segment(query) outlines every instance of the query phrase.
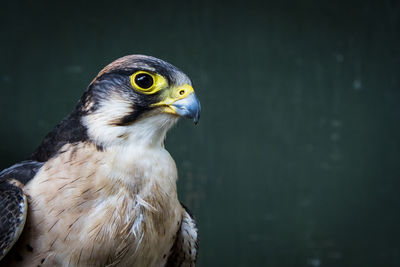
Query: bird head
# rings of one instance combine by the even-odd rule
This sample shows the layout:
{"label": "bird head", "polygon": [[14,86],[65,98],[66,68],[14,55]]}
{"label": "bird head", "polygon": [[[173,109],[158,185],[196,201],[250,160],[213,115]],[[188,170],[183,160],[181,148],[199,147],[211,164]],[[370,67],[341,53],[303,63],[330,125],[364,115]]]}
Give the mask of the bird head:
{"label": "bird head", "polygon": [[194,92],[190,79],[181,71],[169,63],[153,57],[141,55],[130,55],[118,59],[105,67],[94,79],[81,99],[78,108],[82,115],[82,123],[87,129],[88,135],[97,145],[105,146],[123,142],[138,142],[150,144],[157,144],[163,141],[168,130],[180,117],[191,118],[196,124],[200,117],[200,103]]}

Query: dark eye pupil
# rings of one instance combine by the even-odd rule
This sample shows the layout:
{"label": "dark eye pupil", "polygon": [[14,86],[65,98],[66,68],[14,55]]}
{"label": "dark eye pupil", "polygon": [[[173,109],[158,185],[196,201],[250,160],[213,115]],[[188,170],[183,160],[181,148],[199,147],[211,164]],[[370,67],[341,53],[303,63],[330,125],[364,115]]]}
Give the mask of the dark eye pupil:
{"label": "dark eye pupil", "polygon": [[139,74],[135,77],[135,81],[138,86],[144,89],[146,89],[150,88],[153,84],[153,79],[150,75],[146,74]]}

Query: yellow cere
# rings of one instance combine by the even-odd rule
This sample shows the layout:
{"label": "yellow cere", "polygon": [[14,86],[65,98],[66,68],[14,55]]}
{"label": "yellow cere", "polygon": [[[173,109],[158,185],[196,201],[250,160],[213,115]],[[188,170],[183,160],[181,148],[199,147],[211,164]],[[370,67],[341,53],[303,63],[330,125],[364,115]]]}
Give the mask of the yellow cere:
{"label": "yellow cere", "polygon": [[[145,71],[139,71],[137,72],[136,72],[130,76],[131,82],[132,87],[138,91],[144,94],[153,94],[163,89],[168,86],[168,82],[167,81],[163,76],[153,73]],[[136,84],[135,80],[136,76],[141,74],[145,74],[150,75],[153,79],[153,84],[151,87],[147,88],[142,88]]]}
{"label": "yellow cere", "polygon": [[153,108],[155,106],[169,106],[175,102],[181,99],[185,98],[190,94],[194,92],[194,90],[192,86],[188,84],[184,84],[184,85],[171,88],[166,94],[167,94],[164,98],[164,100],[154,104],[152,104]]}

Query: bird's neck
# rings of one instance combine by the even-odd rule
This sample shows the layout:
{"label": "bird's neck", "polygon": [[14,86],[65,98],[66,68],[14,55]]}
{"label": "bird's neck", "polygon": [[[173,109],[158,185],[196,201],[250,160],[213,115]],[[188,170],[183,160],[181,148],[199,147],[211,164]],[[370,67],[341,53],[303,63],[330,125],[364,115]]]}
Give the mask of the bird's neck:
{"label": "bird's neck", "polygon": [[155,186],[161,188],[163,192],[168,192],[169,195],[176,195],[176,181],[177,179],[176,166],[171,156],[165,149],[163,143],[167,132],[178,119],[165,114],[161,114],[140,120],[129,126],[120,142],[111,145],[104,149],[110,152],[112,157],[111,163],[110,178],[124,185],[134,191],[138,189],[145,198],[147,193],[136,187],[138,183],[145,187],[150,186],[149,188]]}
{"label": "bird's neck", "polygon": [[177,118],[167,114],[158,114],[160,115],[153,116],[146,118],[140,120],[127,127],[125,137],[120,144],[129,146],[133,148],[138,147],[145,147],[154,148],[163,147],[164,142],[166,135],[168,131],[176,122]]}

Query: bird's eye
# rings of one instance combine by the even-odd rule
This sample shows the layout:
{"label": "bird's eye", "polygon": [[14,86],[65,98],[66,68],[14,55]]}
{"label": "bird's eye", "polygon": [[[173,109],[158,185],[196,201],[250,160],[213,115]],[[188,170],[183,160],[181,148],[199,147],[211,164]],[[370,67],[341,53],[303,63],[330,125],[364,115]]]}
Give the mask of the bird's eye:
{"label": "bird's eye", "polygon": [[156,73],[151,72],[147,71],[141,70],[136,72],[130,76],[130,81],[133,88],[134,89],[139,92],[145,94],[153,94],[167,87],[168,83],[164,77]]}
{"label": "bird's eye", "polygon": [[149,89],[154,83],[153,77],[150,75],[146,73],[140,73],[136,75],[134,80],[137,86],[141,88],[142,89]]}

